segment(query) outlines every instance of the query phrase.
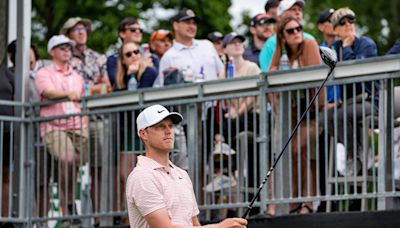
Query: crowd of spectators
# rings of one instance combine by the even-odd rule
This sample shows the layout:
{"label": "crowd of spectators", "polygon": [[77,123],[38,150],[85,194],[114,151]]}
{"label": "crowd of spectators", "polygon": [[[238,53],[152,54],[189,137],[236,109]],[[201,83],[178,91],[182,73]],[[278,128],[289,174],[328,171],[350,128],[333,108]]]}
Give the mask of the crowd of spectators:
{"label": "crowd of spectators", "polygon": [[[87,42],[92,31],[92,22],[84,18],[74,17],[67,20],[60,30],[60,34],[52,36],[48,43],[47,49],[52,61],[40,61],[35,45],[30,48],[29,102],[52,100],[66,98],[66,102],[40,107],[40,116],[69,115],[81,112],[79,99],[83,96],[152,87],[162,87],[170,84],[206,81],[229,78],[229,64],[234,64],[233,78],[255,75],[264,72],[299,68],[321,64],[318,45],[313,35],[303,31],[303,18],[304,0],[267,0],[264,11],[251,18],[249,26],[250,40],[246,46],[244,36],[234,32],[225,35],[218,31],[210,32],[205,39],[196,39],[198,16],[190,9],[182,9],[171,19],[173,32],[163,28],[152,33],[148,44],[142,43],[143,30],[137,18],[127,17],[121,21],[118,28],[118,34],[121,44],[117,52],[107,57],[89,48]],[[72,171],[81,162],[81,158],[92,161],[92,173],[96,170],[101,173],[102,156],[100,152],[102,147],[107,147],[105,137],[98,133],[104,131],[105,116],[95,115],[88,118],[78,116],[42,123],[40,135],[52,156],[61,161],[61,175],[68,179],[60,182],[63,190],[68,186],[68,195],[74,195],[72,187],[74,178]],[[366,36],[356,34],[356,14],[349,8],[325,9],[320,15],[316,24],[323,37],[320,45],[330,47],[335,50],[340,61],[369,58],[377,55],[377,48],[375,42]],[[326,94],[328,102],[328,133],[334,134],[333,111],[337,112],[339,117],[344,117],[343,112],[347,112],[347,125],[340,124],[335,131],[342,132],[346,126],[348,135],[338,134],[340,143],[353,142],[353,128],[352,106],[340,106],[345,101],[350,99],[357,110],[365,109],[370,112],[377,112],[376,96],[380,85],[371,82],[365,84],[365,90],[361,88],[361,84],[349,85],[345,87],[329,86],[320,98],[322,103]],[[315,151],[311,151],[311,166],[306,166],[305,154],[308,148],[315,149],[315,138],[318,133],[315,129],[315,118],[307,125],[300,125],[301,137],[310,133],[311,145],[307,144],[307,139],[295,137],[292,144],[292,152],[294,157],[302,153],[300,163],[293,158],[293,186],[296,187],[300,176],[303,189],[293,188],[293,198],[307,193],[307,183],[311,182],[311,197],[317,193],[316,183]],[[258,122],[258,114],[244,114],[256,112],[257,100],[252,97],[245,97],[236,102],[224,104],[222,125],[236,126],[231,132],[240,132],[244,130],[258,132],[253,125],[253,121]],[[14,89],[15,41],[9,45],[8,54],[13,64],[12,68],[2,68],[0,74],[2,83],[0,87],[0,99],[13,100]],[[120,160],[129,166],[121,170],[120,181],[123,186],[129,172],[135,167],[135,156],[130,153],[121,153]],[[309,203],[291,204],[290,211],[298,213],[309,213],[314,211],[313,204]],[[8,177],[10,158],[6,156],[10,145],[3,143],[3,177]],[[63,208],[68,208],[70,215],[75,211],[72,197],[65,199],[66,192],[61,192]],[[209,120],[212,110],[220,104],[211,102],[203,106],[205,119]],[[229,136],[225,126],[220,133],[214,125],[216,138],[222,141]],[[355,143],[348,143],[347,147],[349,151],[358,151],[352,147],[362,145],[358,137]],[[11,108],[0,107],[0,115],[13,115]],[[5,143],[10,136],[10,127],[5,124],[3,134]],[[399,40],[387,54],[395,54],[400,52]],[[277,106],[278,94],[268,96],[268,101]],[[87,158],[86,143],[89,139],[91,143],[91,158]],[[294,127],[298,118],[297,113],[293,112],[291,119]],[[267,212],[273,216],[276,210],[271,204]],[[179,166],[187,170],[187,160],[183,160]],[[3,190],[7,188],[7,179],[3,179]],[[365,103],[361,103],[364,96],[371,98]],[[301,165],[301,174],[297,173],[297,165]],[[94,204],[99,206],[100,198],[96,198]],[[342,89],[346,90],[347,97],[342,96]],[[134,137],[134,131],[130,130],[129,137]],[[128,152],[137,148],[123,148]],[[99,173],[97,182],[102,182]],[[3,197],[3,203],[7,204],[7,199]],[[308,101],[300,101],[302,106]],[[273,107],[275,113],[280,109]],[[257,120],[247,119],[254,116]],[[238,118],[239,126],[235,125]],[[288,58],[284,63],[283,57]],[[358,116],[363,112],[357,111]]]}

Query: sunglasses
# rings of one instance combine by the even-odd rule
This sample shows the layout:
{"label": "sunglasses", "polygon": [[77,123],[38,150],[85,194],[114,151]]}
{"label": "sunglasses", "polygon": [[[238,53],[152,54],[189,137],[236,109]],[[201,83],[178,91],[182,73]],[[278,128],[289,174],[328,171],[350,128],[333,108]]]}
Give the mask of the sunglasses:
{"label": "sunglasses", "polygon": [[86,27],[76,27],[78,28],[73,28],[71,31],[74,33],[78,33],[82,31],[85,32],[89,31],[88,30],[88,28]]}
{"label": "sunglasses", "polygon": [[128,30],[133,33],[139,31],[141,33],[143,33],[143,29],[141,28],[127,28],[124,30]]}
{"label": "sunglasses", "polygon": [[353,17],[346,17],[342,18],[339,22],[338,25],[343,26],[344,26],[347,21],[349,24],[354,24],[355,22],[355,18]]}
{"label": "sunglasses", "polygon": [[67,44],[63,44],[56,47],[63,51],[71,51],[71,46]]}
{"label": "sunglasses", "polygon": [[300,32],[303,31],[303,27],[300,25],[297,27],[286,29],[284,30],[287,34],[292,35],[296,32]]}
{"label": "sunglasses", "polygon": [[125,54],[124,52],[125,57],[130,58],[133,54],[138,55],[140,52],[140,50],[138,49],[135,50],[126,52]]}

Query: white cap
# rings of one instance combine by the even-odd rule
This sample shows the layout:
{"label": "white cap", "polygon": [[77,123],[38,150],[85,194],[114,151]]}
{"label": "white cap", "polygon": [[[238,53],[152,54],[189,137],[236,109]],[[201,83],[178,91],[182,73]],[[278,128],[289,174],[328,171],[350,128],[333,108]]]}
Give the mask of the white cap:
{"label": "white cap", "polygon": [[305,3],[304,0],[282,0],[279,4],[278,8],[277,9],[277,15],[279,16],[283,14],[283,12],[289,9],[295,4],[297,3],[298,4],[303,8]]}
{"label": "white cap", "polygon": [[48,47],[47,48],[49,54],[50,52],[53,48],[62,44],[70,44],[72,47],[74,44],[74,42],[67,37],[63,35],[55,35],[51,37],[48,43]]}
{"label": "white cap", "polygon": [[144,129],[148,127],[152,126],[158,123],[167,118],[170,118],[174,124],[176,124],[180,123],[183,119],[182,115],[176,112],[169,112],[164,106],[158,105],[153,105],[143,110],[138,116],[136,120],[138,135],[140,129]]}

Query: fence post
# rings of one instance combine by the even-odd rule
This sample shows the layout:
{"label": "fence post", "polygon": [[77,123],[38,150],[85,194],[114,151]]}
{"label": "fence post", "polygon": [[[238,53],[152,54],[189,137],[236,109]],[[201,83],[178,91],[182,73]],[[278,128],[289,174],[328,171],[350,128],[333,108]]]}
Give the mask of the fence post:
{"label": "fence post", "polygon": [[393,199],[385,197],[384,194],[392,190],[391,185],[393,176],[392,167],[392,152],[393,146],[392,144],[393,140],[392,129],[393,123],[392,108],[393,110],[392,103],[393,95],[392,91],[393,83],[393,79],[387,79],[382,81],[381,82],[381,87],[379,93],[379,149],[378,186],[378,194],[380,195],[378,198],[378,210],[384,210],[392,208],[393,204]]}

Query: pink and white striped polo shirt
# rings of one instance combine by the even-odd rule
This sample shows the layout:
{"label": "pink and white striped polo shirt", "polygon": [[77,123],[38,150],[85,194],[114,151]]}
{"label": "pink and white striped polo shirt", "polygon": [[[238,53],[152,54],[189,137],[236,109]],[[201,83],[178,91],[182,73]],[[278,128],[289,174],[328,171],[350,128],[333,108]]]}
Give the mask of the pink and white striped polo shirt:
{"label": "pink and white striped polo shirt", "polygon": [[193,226],[192,222],[192,218],[200,213],[199,212],[193,189],[192,183],[186,171],[181,169],[170,162],[168,168],[147,157],[143,156],[139,156],[138,161],[136,166],[130,174],[127,181],[126,194],[130,225],[131,227],[140,228],[147,228],[149,226],[144,217],[153,212],[162,208],[166,208],[170,218],[173,224],[187,226]]}

